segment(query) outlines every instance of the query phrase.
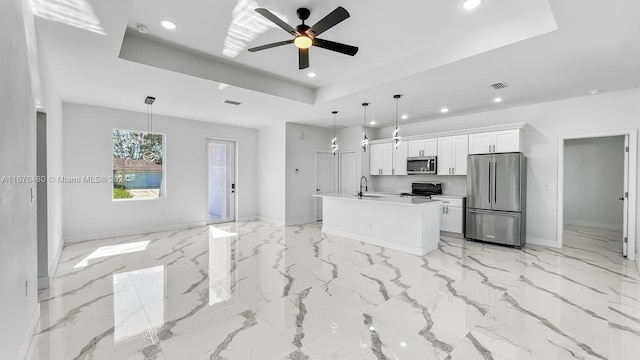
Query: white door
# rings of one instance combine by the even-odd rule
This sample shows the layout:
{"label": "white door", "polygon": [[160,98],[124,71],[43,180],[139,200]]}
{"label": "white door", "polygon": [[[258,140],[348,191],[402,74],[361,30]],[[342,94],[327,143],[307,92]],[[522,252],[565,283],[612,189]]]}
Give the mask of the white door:
{"label": "white door", "polygon": [[[328,194],[334,192],[334,162],[335,156],[330,152],[324,152],[318,151],[316,154],[316,194]],[[316,198],[316,220],[322,220],[322,198]]]}
{"label": "white door", "polygon": [[629,136],[625,134],[624,145],[624,164],[623,187],[623,194],[621,194],[622,201],[623,205],[623,254],[625,257],[628,256],[628,215],[628,211],[629,203],[627,194],[629,190],[629,183],[628,179],[629,175],[629,154],[627,150],[629,145]]}
{"label": "white door", "polygon": [[488,153],[492,152],[492,146],[494,143],[493,137],[494,133],[490,132],[485,133],[481,133],[469,134],[469,154],[481,154]]}
{"label": "white door", "polygon": [[235,221],[235,194],[236,190],[235,173],[235,143],[230,141],[216,140],[207,140],[207,149],[208,191],[207,219],[209,223],[226,222]]}
{"label": "white door", "polygon": [[468,135],[462,135],[453,137],[453,154],[452,159],[453,175],[467,175],[467,167],[468,145]]}
{"label": "white door", "polygon": [[356,152],[345,152],[340,154],[340,170],[339,168],[340,183],[339,192],[346,194],[355,194],[359,191],[358,186],[356,158]]}
{"label": "white door", "polygon": [[516,129],[512,130],[499,131],[494,133],[494,143],[493,152],[499,152],[497,153],[508,152],[520,152],[520,130]]}
{"label": "white door", "polygon": [[437,175],[451,175],[451,170],[452,166],[453,138],[451,137],[443,137],[438,139]]}
{"label": "white door", "polygon": [[393,169],[393,175],[407,175],[407,142],[401,142],[398,146],[398,148],[394,150]]}

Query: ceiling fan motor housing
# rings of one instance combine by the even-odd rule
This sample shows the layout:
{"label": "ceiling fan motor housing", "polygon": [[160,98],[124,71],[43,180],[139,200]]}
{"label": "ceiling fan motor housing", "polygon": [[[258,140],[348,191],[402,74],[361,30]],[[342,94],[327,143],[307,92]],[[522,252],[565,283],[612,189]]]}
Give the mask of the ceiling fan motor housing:
{"label": "ceiling fan motor housing", "polygon": [[310,9],[306,8],[298,8],[296,12],[297,15],[299,19],[303,21],[303,22],[309,18],[310,14]]}

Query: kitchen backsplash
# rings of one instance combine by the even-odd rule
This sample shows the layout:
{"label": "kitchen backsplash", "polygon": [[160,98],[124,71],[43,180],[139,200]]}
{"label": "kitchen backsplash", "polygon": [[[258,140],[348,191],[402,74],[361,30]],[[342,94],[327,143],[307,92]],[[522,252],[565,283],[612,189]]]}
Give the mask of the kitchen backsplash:
{"label": "kitchen backsplash", "polygon": [[442,183],[443,193],[449,195],[457,195],[466,196],[466,176],[449,176],[427,175],[415,175],[393,176],[377,176],[367,176],[369,183],[369,191],[400,192],[411,192],[411,182],[430,181],[438,181]]}

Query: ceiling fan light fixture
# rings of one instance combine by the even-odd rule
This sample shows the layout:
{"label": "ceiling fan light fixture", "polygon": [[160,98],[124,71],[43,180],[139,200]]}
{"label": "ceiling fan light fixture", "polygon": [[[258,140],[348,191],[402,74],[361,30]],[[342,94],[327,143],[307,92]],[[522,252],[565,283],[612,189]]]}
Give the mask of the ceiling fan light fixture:
{"label": "ceiling fan light fixture", "polygon": [[307,49],[313,45],[313,42],[311,38],[305,35],[298,35],[294,40],[294,45],[300,49]]}

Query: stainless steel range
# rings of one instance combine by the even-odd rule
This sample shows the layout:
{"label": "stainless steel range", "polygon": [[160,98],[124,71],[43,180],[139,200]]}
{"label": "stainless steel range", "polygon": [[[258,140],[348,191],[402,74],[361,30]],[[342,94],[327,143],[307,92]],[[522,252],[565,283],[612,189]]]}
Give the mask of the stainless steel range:
{"label": "stainless steel range", "polygon": [[430,198],[431,195],[437,195],[442,194],[441,182],[412,182],[412,193],[401,193],[401,196],[417,197],[422,198]]}

